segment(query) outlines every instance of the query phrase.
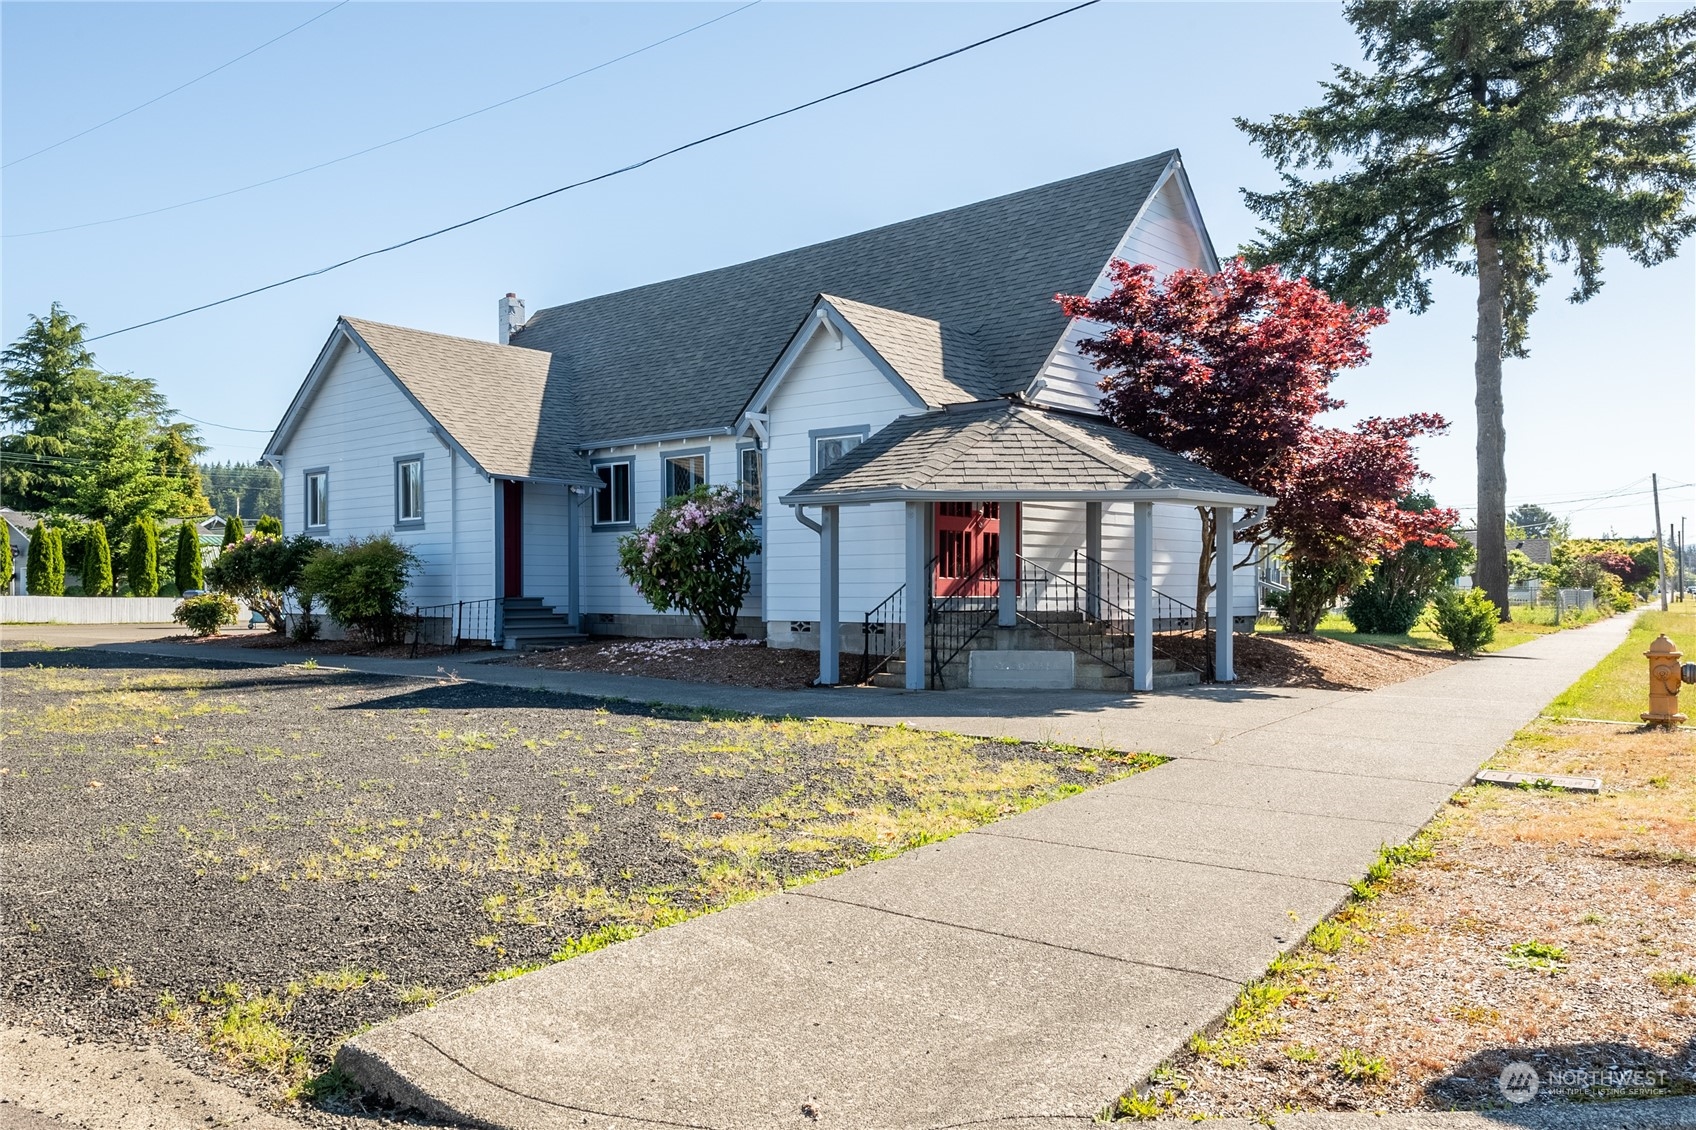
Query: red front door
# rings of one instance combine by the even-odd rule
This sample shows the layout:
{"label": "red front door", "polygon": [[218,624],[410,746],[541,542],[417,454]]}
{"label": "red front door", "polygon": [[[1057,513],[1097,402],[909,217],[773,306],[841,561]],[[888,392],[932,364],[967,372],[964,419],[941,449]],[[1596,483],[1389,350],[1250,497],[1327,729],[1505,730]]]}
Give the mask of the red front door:
{"label": "red front door", "polygon": [[998,590],[1001,525],[999,504],[995,502],[979,503],[951,502],[936,504],[935,524],[936,536],[936,566],[935,595],[995,596]]}
{"label": "red front door", "polygon": [[503,494],[503,595],[507,597],[518,597],[523,595],[523,536],[523,482],[506,480],[502,482]]}

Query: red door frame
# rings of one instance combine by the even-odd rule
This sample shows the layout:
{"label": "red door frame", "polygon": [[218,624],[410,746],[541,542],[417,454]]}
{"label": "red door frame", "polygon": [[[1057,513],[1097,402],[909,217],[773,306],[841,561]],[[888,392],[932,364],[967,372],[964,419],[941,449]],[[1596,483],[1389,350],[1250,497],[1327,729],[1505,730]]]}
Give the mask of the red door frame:
{"label": "red door frame", "polygon": [[502,480],[503,597],[519,597],[523,595],[523,482],[518,480]]}
{"label": "red door frame", "polygon": [[[933,595],[940,597],[955,595],[996,596],[999,590],[999,550],[1001,530],[1000,505],[996,502],[978,503],[936,503],[934,512],[936,572]],[[1018,504],[1014,504],[1016,559],[1022,548],[1022,530],[1018,521]],[[968,580],[985,563],[987,567],[976,580]]]}

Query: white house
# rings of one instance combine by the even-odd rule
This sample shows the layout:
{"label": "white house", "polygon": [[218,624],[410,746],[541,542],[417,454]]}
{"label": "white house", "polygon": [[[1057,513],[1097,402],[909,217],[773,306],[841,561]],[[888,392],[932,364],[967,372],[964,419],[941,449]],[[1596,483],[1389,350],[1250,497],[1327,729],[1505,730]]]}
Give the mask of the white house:
{"label": "white house", "polygon": [[[907,687],[1051,680],[1060,685],[1156,685],[1161,637],[1205,623],[1183,600],[1193,600],[1203,506],[1237,522],[1273,501],[1108,424],[1097,413],[1099,375],[1075,347],[1093,328],[1063,317],[1057,293],[1107,293],[1112,259],[1215,270],[1218,265],[1177,151],[729,267],[541,310],[529,317],[513,294],[502,300],[496,343],[341,317],[268,445],[265,458],[283,473],[284,528],[335,540],[385,531],[413,546],[424,564],[409,596],[425,615],[462,617],[455,630],[507,643],[573,634],[674,635],[692,631],[686,618],[656,614],[618,573],[616,543],[669,496],[702,482],[735,486],[760,505],[764,541],[742,627],[775,646],[819,648],[822,682],[837,681],[837,653],[868,651]],[[1214,604],[1251,623],[1259,603],[1253,566],[1221,574]],[[1231,679],[1231,632],[1209,644],[1217,678]]]}

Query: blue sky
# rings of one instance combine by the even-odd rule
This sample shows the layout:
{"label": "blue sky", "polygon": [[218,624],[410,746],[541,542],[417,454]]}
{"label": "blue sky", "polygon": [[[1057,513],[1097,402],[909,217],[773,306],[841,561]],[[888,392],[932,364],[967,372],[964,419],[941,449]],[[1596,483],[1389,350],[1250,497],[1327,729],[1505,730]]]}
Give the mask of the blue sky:
{"label": "blue sky", "polygon": [[[0,332],[9,341],[57,299],[98,334],[387,244],[906,64],[1056,9],[1026,4],[803,4],[766,1],[665,45],[504,108],[352,161],[226,198],[137,220],[36,237],[13,234],[107,218],[219,192],[341,155],[528,90],[730,11],[739,4],[350,3],[206,80],[3,173]],[[1333,4],[1106,4],[843,100],[389,256],[252,299],[97,343],[101,365],[153,377],[184,414],[236,428],[267,429],[277,420],[340,312],[486,339],[494,334],[496,299],[510,289],[539,307],[745,259],[1180,147],[1217,246],[1228,251],[1254,231],[1238,189],[1273,185],[1273,171],[1230,122],[1309,104],[1332,63],[1358,61],[1358,45]],[[1651,531],[1646,476],[1689,485],[1696,477],[1696,255],[1648,271],[1613,260],[1600,298],[1571,307],[1557,278],[1532,328],[1532,358],[1507,365],[1510,501],[1544,501],[1586,533]],[[327,3],[6,3],[0,10],[0,152],[8,162],[157,95],[332,7]],[[1434,409],[1455,425],[1421,450],[1442,502],[1473,504],[1471,280],[1440,280],[1435,310],[1420,318],[1399,312],[1375,338],[1375,362],[1339,381],[1348,417]],[[263,434],[206,426],[213,458],[256,458]],[[1696,519],[1696,486],[1663,491],[1664,517]],[[654,326],[655,351],[688,326]]]}

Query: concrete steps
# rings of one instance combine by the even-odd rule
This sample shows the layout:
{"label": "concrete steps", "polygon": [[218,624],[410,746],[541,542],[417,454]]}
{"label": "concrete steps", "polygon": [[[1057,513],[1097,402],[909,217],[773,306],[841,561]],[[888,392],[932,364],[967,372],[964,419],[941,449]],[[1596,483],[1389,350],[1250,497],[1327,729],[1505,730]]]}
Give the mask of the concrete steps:
{"label": "concrete steps", "polygon": [[[1075,662],[1073,688],[1121,693],[1131,693],[1132,678],[1086,655],[1079,654]],[[1202,681],[1198,672],[1178,669],[1172,660],[1156,657],[1154,664],[1154,690],[1158,691],[1196,685]],[[891,689],[905,688],[906,660],[897,658],[890,661],[884,670],[874,675],[871,681],[873,686]],[[951,688],[965,686],[967,679],[967,665],[963,655],[944,669],[944,683]]]}
{"label": "concrete steps", "polygon": [[506,598],[503,607],[503,624],[504,644],[508,649],[535,650],[562,647],[583,641],[587,637],[573,629],[568,619],[548,606],[539,598]]}

